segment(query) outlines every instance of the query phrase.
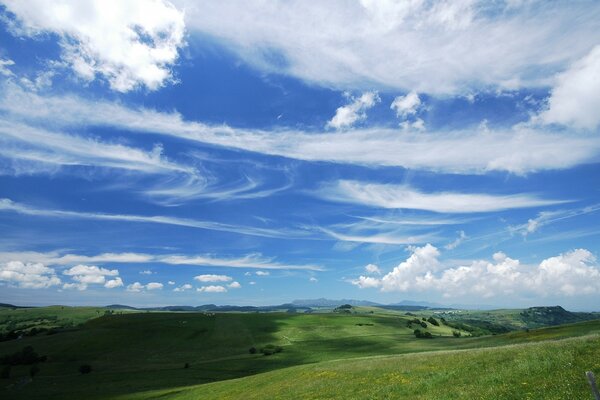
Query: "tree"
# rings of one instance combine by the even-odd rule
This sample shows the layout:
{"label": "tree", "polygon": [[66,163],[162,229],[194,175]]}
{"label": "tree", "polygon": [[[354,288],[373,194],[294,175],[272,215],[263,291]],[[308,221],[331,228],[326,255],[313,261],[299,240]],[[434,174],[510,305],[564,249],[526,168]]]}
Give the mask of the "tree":
{"label": "tree", "polygon": [[257,353],[257,349],[255,347],[251,347],[249,350],[250,355],[251,354],[255,354]]}
{"label": "tree", "polygon": [[30,369],[29,373],[31,378],[33,379],[35,375],[37,375],[39,373],[40,369],[37,365],[33,365]]}
{"label": "tree", "polygon": [[190,364],[186,362],[184,365],[184,369],[189,369],[190,368]]}
{"label": "tree", "polygon": [[453,330],[452,332],[453,336],[459,338],[457,337],[461,337],[461,332],[459,331]]}
{"label": "tree", "polygon": [[82,374],[88,374],[92,371],[92,367],[90,365],[86,364],[79,366],[79,372]]}
{"label": "tree", "polygon": [[432,325],[439,326],[439,324],[437,320],[431,316],[427,320],[427,322],[431,323]]}

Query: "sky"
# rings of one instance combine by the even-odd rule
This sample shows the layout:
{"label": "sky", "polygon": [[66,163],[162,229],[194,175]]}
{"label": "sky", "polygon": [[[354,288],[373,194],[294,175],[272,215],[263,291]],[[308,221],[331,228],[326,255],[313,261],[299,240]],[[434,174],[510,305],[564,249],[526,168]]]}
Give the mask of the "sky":
{"label": "sky", "polygon": [[104,305],[117,303],[138,306],[219,304],[270,305],[310,298],[363,299],[387,304],[409,299],[451,305],[522,307],[559,304],[571,310],[600,310],[600,3],[595,1],[477,0],[433,1],[234,1],[0,0],[0,302],[22,305]]}

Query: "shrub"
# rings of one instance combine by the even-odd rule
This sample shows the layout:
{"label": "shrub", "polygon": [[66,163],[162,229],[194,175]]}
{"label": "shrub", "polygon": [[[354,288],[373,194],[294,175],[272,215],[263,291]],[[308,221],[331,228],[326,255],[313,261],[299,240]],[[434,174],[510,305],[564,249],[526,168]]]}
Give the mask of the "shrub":
{"label": "shrub", "polygon": [[422,331],[419,329],[415,329],[414,332],[415,337],[420,338],[427,338],[425,339],[433,338],[432,334],[431,333],[426,331]]}
{"label": "shrub", "polygon": [[452,332],[453,336],[459,338],[457,337],[461,337],[461,332],[459,331],[453,330]]}
{"label": "shrub", "polygon": [[88,374],[92,371],[92,367],[90,365],[86,364],[79,366],[79,372],[82,374]]}
{"label": "shrub", "polygon": [[427,322],[431,323],[432,325],[439,326],[439,325],[438,321],[434,318],[433,317],[429,317],[427,320]]}
{"label": "shrub", "polygon": [[190,368],[190,364],[186,362],[184,365],[184,369],[189,369]]}
{"label": "shrub", "polygon": [[32,378],[39,373],[40,369],[37,365],[33,365],[30,369],[29,374],[31,378]]}
{"label": "shrub", "polygon": [[260,351],[263,355],[267,356],[272,355],[276,353],[279,353],[283,351],[283,349],[281,346],[277,346],[270,344],[269,344],[264,347],[260,349]]}
{"label": "shrub", "polygon": [[19,352],[14,353],[10,355],[6,355],[0,359],[0,364],[11,365],[28,365],[35,364],[39,362],[44,362],[48,358],[45,356],[40,356],[35,352],[31,346],[26,346]]}
{"label": "shrub", "polygon": [[257,353],[257,349],[255,347],[251,347],[249,350],[250,355],[251,354],[255,354]]}

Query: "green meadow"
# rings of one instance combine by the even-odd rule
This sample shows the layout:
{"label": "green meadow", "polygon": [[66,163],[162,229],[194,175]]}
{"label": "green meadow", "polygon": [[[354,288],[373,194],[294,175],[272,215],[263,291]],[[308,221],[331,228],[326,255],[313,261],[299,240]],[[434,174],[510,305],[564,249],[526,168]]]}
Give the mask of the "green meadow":
{"label": "green meadow", "polygon": [[[395,398],[403,395],[419,398],[585,398],[587,389],[584,373],[588,369],[600,374],[600,320],[535,329],[522,329],[495,335],[478,335],[483,331],[461,321],[487,321],[484,313],[470,312],[467,318],[427,311],[411,312],[360,307],[344,312],[294,313],[277,312],[263,313],[250,312],[242,313],[109,311],[97,308],[46,307],[46,308],[0,309],[0,332],[18,325],[25,330],[37,327],[38,333],[0,342],[0,356],[12,354],[28,346],[47,360],[36,364],[40,371],[30,380],[31,365],[13,365],[9,377],[0,380],[0,397],[14,399],[86,399],[305,398]],[[518,312],[495,312],[496,324],[504,317],[516,321]],[[283,351],[264,356],[260,350],[268,345],[278,346]],[[432,338],[416,338],[414,332],[416,328],[431,334]],[[83,365],[89,365],[93,371],[84,375],[78,370]],[[439,326],[425,321],[432,317]],[[466,330],[457,329],[459,321]]]}

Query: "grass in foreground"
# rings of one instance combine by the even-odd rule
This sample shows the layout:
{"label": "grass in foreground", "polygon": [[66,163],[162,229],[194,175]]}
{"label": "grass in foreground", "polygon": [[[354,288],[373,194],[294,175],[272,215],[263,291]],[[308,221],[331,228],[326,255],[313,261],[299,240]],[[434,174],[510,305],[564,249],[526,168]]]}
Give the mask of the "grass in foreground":
{"label": "grass in foreground", "polygon": [[585,399],[591,396],[584,374],[587,369],[600,374],[600,336],[594,335],[573,339],[463,351],[450,351],[333,361],[312,365],[294,367],[229,381],[213,383],[191,387],[135,394],[119,397],[119,400],[163,399],[168,400],[218,399],[395,399],[403,398],[418,399]]}

